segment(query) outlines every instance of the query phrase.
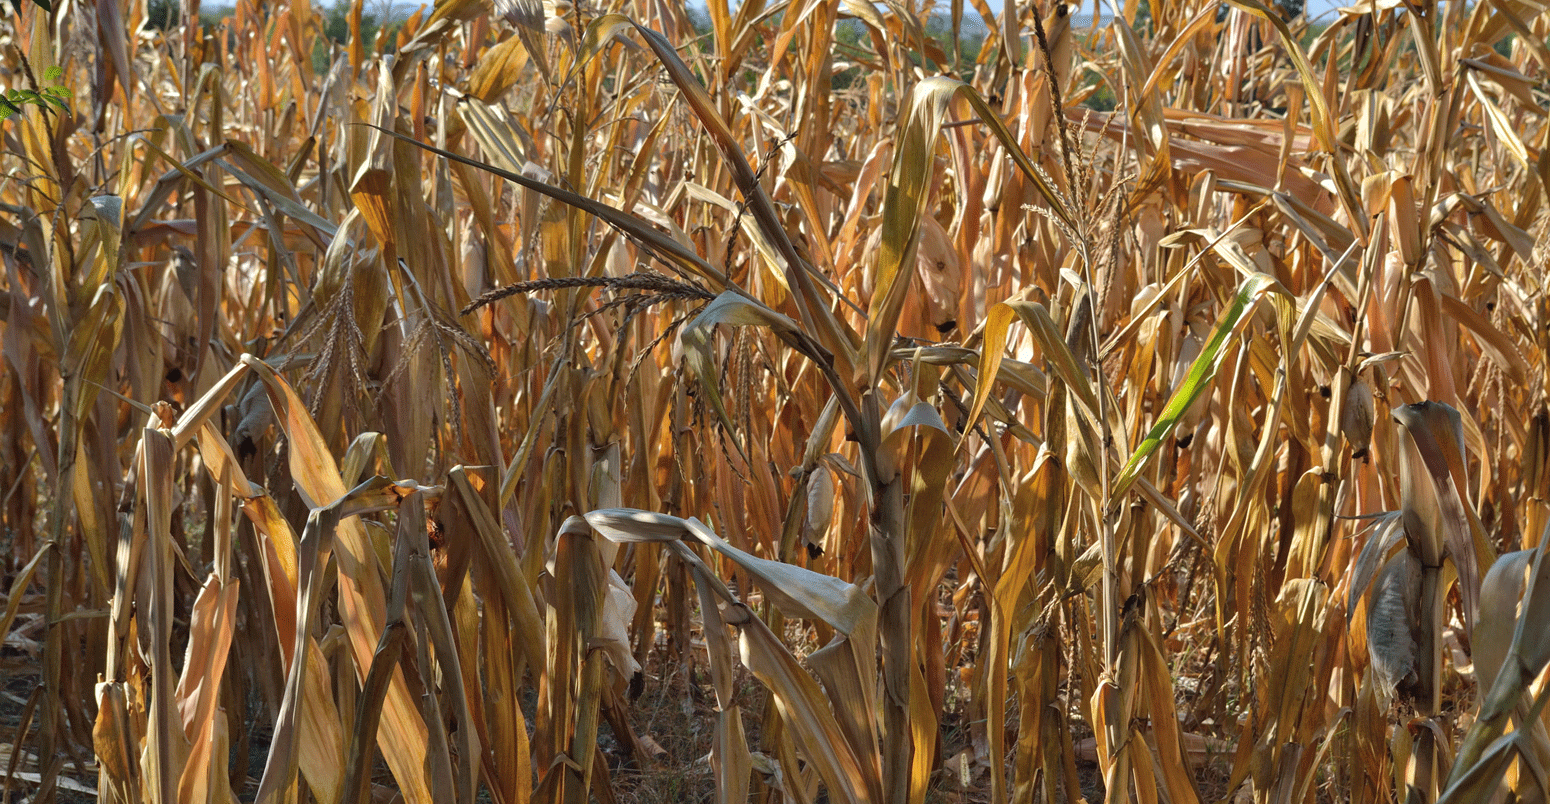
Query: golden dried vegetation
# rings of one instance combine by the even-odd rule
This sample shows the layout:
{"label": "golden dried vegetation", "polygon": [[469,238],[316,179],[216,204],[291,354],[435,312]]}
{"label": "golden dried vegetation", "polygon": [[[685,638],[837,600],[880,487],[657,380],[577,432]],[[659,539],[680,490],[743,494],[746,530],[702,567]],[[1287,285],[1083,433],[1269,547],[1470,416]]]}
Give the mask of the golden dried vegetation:
{"label": "golden dried vegetation", "polygon": [[[32,103],[4,123],[0,195],[0,675],[0,801],[217,802],[886,802],[1545,801],[1550,589],[1550,292],[1546,292],[1550,10],[1539,0],[1362,2],[1313,27],[1256,1],[1128,0],[1095,25],[1058,6],[839,0],[710,0],[703,21],[678,2],[443,1],[369,37],[356,0],[338,45],[310,0],[242,1],[218,22],[149,28],[147,0],[19,2],[0,27],[0,78],[24,90],[59,66],[72,109]],[[990,22],[975,38],[951,37],[967,11]]]}

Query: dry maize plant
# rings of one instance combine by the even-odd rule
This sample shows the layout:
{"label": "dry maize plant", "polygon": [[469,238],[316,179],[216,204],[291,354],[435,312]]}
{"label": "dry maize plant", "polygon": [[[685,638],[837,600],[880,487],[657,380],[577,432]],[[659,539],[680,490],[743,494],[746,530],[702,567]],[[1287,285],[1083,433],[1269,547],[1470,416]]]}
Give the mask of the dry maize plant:
{"label": "dry maize plant", "polygon": [[442,1],[404,16],[354,0],[331,12],[307,0],[15,2],[0,23],[0,164],[0,802],[857,802],[1545,802],[1549,788],[1550,303],[1545,268],[1550,250],[1550,8],[1539,0],[1366,0],[1310,18],[1257,0],[1129,0],[1106,4],[803,0]]}

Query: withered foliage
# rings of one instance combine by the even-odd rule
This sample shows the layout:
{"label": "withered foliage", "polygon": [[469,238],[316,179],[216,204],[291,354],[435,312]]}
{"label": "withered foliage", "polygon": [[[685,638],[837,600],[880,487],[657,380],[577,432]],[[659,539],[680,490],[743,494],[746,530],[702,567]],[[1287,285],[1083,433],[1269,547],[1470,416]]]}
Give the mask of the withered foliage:
{"label": "withered foliage", "polygon": [[[972,801],[1544,802],[1550,765],[1545,669],[1550,660],[1550,406],[1548,8],[1537,0],[1357,2],[1313,24],[1252,0],[1125,0],[1098,20],[1046,3],[711,0],[701,21],[681,2],[443,1],[367,38],[356,0],[342,46],[310,0],[242,1],[222,20],[152,28],[146,0],[18,2],[0,25],[0,81],[31,91],[57,65],[72,108],[31,104],[4,122],[0,208],[0,737],[0,801],[225,802],[564,802],[648,800],[641,768],[700,780],[673,800],[920,803],[945,792]],[[692,688],[711,769],[651,723],[637,694],[672,679]]]}

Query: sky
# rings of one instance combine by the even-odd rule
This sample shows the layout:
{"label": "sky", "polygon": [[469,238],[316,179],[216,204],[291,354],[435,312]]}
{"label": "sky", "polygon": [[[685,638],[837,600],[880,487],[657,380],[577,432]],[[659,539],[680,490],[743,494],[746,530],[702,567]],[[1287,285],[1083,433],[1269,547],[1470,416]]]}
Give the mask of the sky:
{"label": "sky", "polygon": [[[1334,15],[1334,10],[1339,6],[1349,4],[1350,0],[1343,2],[1335,2],[1331,0],[1306,0],[1305,10],[1309,16],[1314,18],[1325,16],[1332,19]],[[1003,7],[1004,0],[986,0],[994,12],[999,13]],[[1090,14],[1092,6],[1092,0],[1083,0],[1082,5],[1082,12],[1078,13]],[[965,3],[966,8],[969,3]]]}

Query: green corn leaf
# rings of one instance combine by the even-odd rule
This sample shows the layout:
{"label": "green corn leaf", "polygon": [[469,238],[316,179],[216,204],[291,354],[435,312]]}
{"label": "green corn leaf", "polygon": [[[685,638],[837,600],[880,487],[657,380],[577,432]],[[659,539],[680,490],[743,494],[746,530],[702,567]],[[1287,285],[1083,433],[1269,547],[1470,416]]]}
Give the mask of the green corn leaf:
{"label": "green corn leaf", "polygon": [[1125,493],[1138,477],[1147,460],[1162,442],[1169,437],[1184,414],[1201,395],[1207,392],[1226,355],[1228,342],[1249,318],[1258,300],[1266,291],[1280,286],[1274,278],[1262,273],[1255,273],[1246,278],[1237,291],[1230,306],[1219,321],[1210,339],[1192,365],[1183,382],[1174,392],[1153,427],[1131,456],[1115,481],[1110,495],[1116,498]]}

